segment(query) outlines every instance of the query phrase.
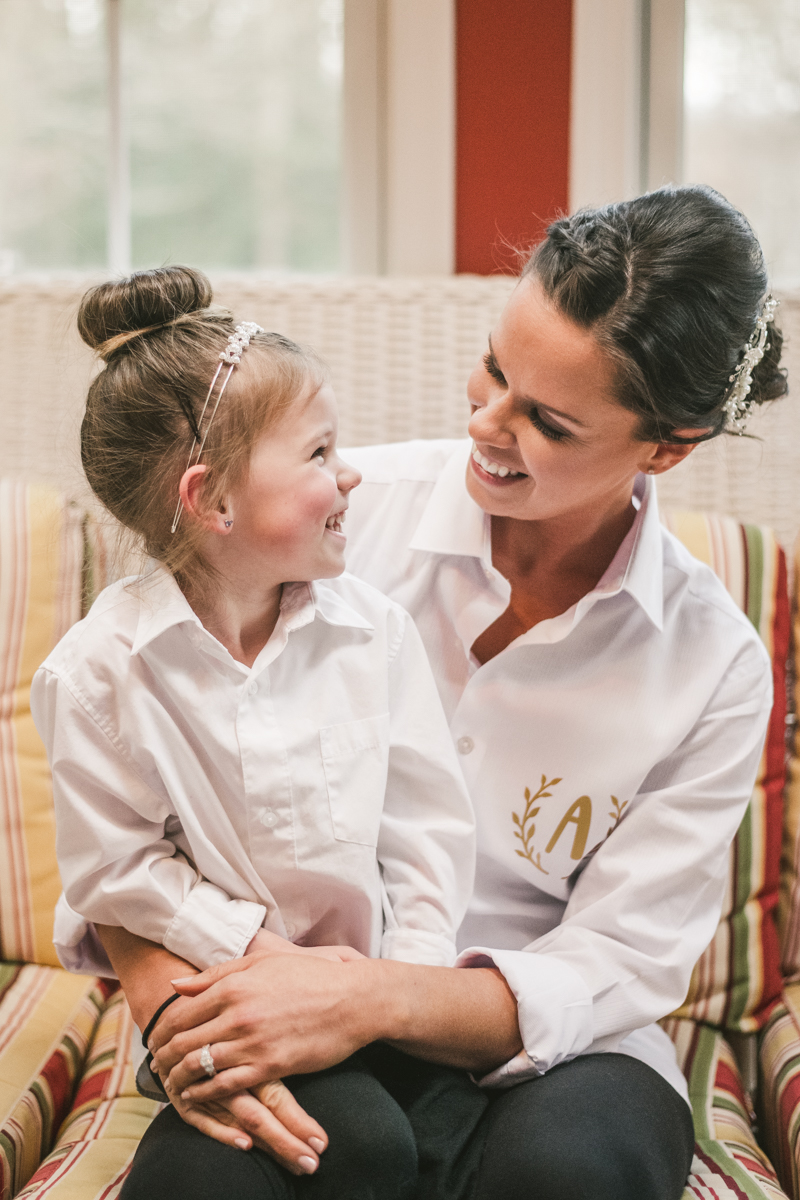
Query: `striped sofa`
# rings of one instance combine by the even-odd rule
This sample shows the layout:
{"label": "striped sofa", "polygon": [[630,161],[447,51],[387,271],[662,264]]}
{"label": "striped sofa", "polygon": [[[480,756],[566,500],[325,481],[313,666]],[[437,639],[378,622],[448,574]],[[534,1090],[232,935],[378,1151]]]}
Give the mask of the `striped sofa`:
{"label": "striped sofa", "polygon": [[[29,688],[34,669],[59,637],[85,610],[105,577],[103,542],[88,516],[53,490],[5,480],[0,489],[0,1200],[110,1200],[118,1194],[135,1146],[159,1106],[136,1094],[130,1064],[132,1018],[114,981],[69,975],[58,966],[50,939],[53,907],[59,890],[49,774],[45,756],[30,719]],[[773,656],[777,701],[753,799],[731,852],[730,884],[718,933],[696,967],[686,1002],[663,1023],[675,1043],[693,1103],[697,1146],[684,1200],[776,1200],[788,1196],[800,1200],[800,897],[797,882],[800,847],[800,769],[791,764],[789,786],[784,790],[785,675],[789,646],[790,620],[784,556],[770,530],[719,517],[670,512],[664,520],[694,554],[709,563],[756,626]]]}

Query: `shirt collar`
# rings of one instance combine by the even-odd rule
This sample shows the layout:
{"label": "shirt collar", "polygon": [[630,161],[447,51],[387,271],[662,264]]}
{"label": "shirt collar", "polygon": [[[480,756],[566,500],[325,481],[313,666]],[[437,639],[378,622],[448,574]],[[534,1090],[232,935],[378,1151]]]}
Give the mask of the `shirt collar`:
{"label": "shirt collar", "polygon": [[167,630],[175,626],[188,623],[203,629],[202,624],[183,594],[171,573],[158,564],[146,575],[131,582],[140,600],[138,624],[131,648],[131,656],[138,654],[148,645]]}
{"label": "shirt collar", "polygon": [[[481,559],[487,566],[491,564],[491,520],[470,496],[466,489],[465,474],[472,443],[466,441],[454,451],[437,478],[427,504],[409,545],[409,549],[438,554],[464,555]],[[636,478],[633,495],[638,510],[631,527],[606,571],[594,590],[579,605],[625,591],[636,601],[658,630],[663,628],[663,566],[661,531],[654,480],[650,476],[640,475]]]}
{"label": "shirt collar", "polygon": [[466,439],[453,453],[438,476],[424,511],[409,545],[409,549],[441,554],[463,555],[480,558],[490,557],[490,518],[475,502],[466,489],[465,474],[473,443]]}
{"label": "shirt collar", "polygon": [[[136,655],[168,629],[183,624],[192,624],[207,633],[171,573],[161,566],[156,566],[153,571],[136,582],[141,602],[136,632],[131,649],[131,655]],[[318,582],[310,583],[286,583],[282,590],[279,622],[290,632],[310,623],[317,615],[328,624],[370,630],[374,628],[368,621],[332,589]]]}

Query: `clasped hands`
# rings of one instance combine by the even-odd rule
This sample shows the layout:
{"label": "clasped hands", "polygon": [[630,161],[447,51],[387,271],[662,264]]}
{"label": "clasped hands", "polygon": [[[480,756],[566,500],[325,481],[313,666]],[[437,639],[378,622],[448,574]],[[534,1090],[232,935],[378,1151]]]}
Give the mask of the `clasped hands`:
{"label": "clasped hands", "polygon": [[[154,1066],[175,1108],[186,1122],[215,1139],[244,1150],[259,1146],[295,1175],[314,1172],[327,1145],[327,1133],[301,1107],[281,1081],[282,1076],[322,1069],[346,1058],[364,1043],[349,1029],[343,1011],[348,982],[346,965],[364,958],[351,947],[300,947],[261,929],[251,943],[245,956],[172,983],[185,1002],[167,1008],[149,1039]],[[209,1079],[200,1062],[201,1048],[210,1044],[217,1075]]]}

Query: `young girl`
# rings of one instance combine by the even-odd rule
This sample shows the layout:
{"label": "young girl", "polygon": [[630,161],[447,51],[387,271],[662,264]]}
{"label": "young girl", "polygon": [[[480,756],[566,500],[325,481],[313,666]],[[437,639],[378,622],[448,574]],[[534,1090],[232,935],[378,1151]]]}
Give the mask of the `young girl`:
{"label": "young girl", "polygon": [[[322,952],[344,960],[365,955],[447,967],[455,960],[454,936],[470,895],[474,861],[473,818],[451,739],[418,633],[404,611],[368,585],[343,574],[347,499],[361,477],[338,457],[336,405],[321,364],[311,352],[211,306],[211,288],[200,272],[172,266],[99,286],[85,296],[78,319],[81,335],[107,364],[90,387],[82,430],[82,463],[97,498],[139,539],[155,565],[142,575],[112,584],[49,656],[35,678],[31,703],[52,764],[63,894],[57,914],[55,939],[63,962],[72,970],[114,974],[97,933],[114,959],[114,927],[156,944],[201,970],[284,940],[287,953]],[[297,1174],[321,1170],[312,1183],[318,1195],[406,1197],[416,1188],[418,1168],[411,1129],[381,1080],[431,1080],[438,1070],[386,1050],[360,1053],[329,1072],[297,1077],[291,1088],[331,1136],[328,1151],[324,1129],[296,1112],[283,1161]],[[233,1146],[248,1148],[259,1100],[246,1092],[212,1112],[175,1097],[152,1127],[123,1194],[159,1196],[166,1178],[160,1170],[171,1139],[195,1135],[201,1157],[205,1140],[175,1115]],[[244,1156],[234,1152],[221,1194],[293,1196],[291,1176],[259,1151]],[[227,1066],[211,1035],[200,1059],[209,1076]],[[364,1144],[362,1124],[366,1110],[382,1131]],[[133,1008],[147,1036],[155,1022]]]}

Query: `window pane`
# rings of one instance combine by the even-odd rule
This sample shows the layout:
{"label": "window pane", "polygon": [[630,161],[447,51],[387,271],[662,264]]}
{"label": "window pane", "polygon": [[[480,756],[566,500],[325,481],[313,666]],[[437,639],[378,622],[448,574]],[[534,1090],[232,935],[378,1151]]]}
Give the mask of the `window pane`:
{"label": "window pane", "polygon": [[800,286],[800,239],[797,214],[800,210],[800,6],[796,0],[687,0],[685,99],[686,112],[684,177],[690,182],[707,182],[721,191],[749,217],[763,245],[773,279],[779,286]]}
{"label": "window pane", "polygon": [[207,267],[335,270],[339,264],[339,160],[342,53],[342,0],[124,0],[124,74],[131,148],[134,265],[183,261]]}
{"label": "window pane", "polygon": [[46,268],[88,268],[103,264],[106,257],[106,68],[103,0],[0,0],[0,272]]}

